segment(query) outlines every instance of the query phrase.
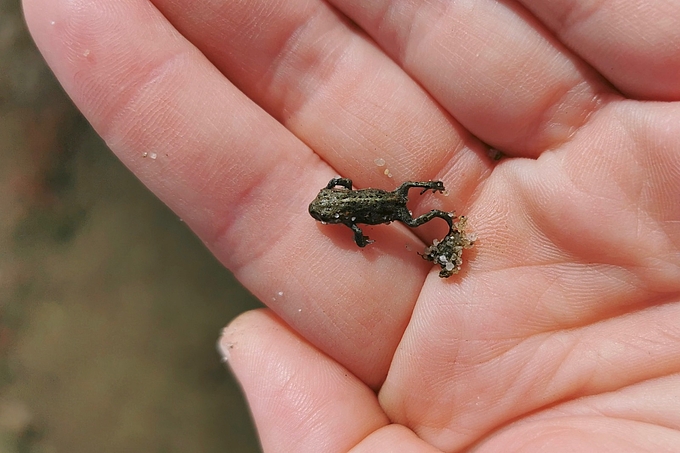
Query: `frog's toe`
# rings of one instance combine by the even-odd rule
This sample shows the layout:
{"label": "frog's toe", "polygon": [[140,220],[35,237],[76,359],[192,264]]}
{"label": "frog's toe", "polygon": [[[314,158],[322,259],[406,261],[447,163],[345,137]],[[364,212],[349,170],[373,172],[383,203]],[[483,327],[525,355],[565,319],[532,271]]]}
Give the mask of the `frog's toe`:
{"label": "frog's toe", "polygon": [[356,237],[355,240],[358,246],[363,248],[367,245],[374,243],[375,241],[370,239],[368,236],[362,236],[360,237]]}

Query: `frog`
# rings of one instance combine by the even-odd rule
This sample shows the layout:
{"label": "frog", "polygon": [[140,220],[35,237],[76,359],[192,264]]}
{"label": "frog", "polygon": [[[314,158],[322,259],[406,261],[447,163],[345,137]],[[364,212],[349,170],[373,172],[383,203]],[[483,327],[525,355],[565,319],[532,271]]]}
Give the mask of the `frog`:
{"label": "frog", "polygon": [[310,204],[308,210],[310,215],[315,219],[325,224],[344,224],[354,232],[354,241],[358,246],[363,248],[374,241],[364,234],[358,224],[374,225],[387,224],[398,220],[413,229],[436,218],[440,218],[447,222],[449,229],[448,237],[453,231],[455,214],[435,209],[414,218],[407,207],[409,189],[422,188],[421,195],[430,190],[434,193],[438,192],[442,193],[446,190],[442,181],[407,181],[403,183],[393,191],[372,188],[360,189],[352,189],[352,179],[337,177],[332,179]]}

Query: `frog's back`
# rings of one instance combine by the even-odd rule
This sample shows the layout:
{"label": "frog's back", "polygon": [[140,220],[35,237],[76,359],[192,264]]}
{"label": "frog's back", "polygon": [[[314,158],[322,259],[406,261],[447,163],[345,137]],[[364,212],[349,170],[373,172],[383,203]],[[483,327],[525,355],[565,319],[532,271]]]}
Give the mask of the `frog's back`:
{"label": "frog's back", "polygon": [[339,189],[323,189],[309,207],[310,214],[316,219],[329,223],[343,223],[347,224],[358,223],[375,225],[392,221],[397,219],[401,210],[405,208],[405,200],[399,194],[378,189],[347,190]]}

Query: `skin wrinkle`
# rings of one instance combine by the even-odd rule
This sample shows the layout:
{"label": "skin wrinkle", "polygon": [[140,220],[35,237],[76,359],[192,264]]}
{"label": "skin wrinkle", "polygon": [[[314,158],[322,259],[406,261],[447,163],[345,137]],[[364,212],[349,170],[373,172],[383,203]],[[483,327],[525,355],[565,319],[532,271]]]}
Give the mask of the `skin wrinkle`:
{"label": "skin wrinkle", "polygon": [[581,25],[588,21],[598,14],[607,2],[606,0],[588,0],[586,1],[577,1],[565,2],[572,7],[570,7],[565,9],[562,14],[553,18],[554,19],[553,23],[563,32],[568,33],[579,25]]}
{"label": "skin wrinkle", "polygon": [[[358,129],[346,132],[344,136],[347,142],[357,145],[361,145],[361,138],[377,149],[385,148],[393,150],[398,149],[405,152],[403,153],[408,155],[407,149],[397,141],[388,136],[384,130],[372,121],[360,114],[356,114],[345,105],[341,103],[335,103],[336,109],[347,114],[346,115],[366,126],[376,134],[368,134],[363,129]],[[372,136],[388,139],[391,146],[381,146]],[[372,78],[377,79],[380,74],[375,73]],[[360,134],[357,139],[352,136]],[[374,102],[373,106],[378,106]]]}
{"label": "skin wrinkle", "polygon": [[[268,233],[255,244],[240,245],[241,242],[232,231],[235,225],[242,222],[251,208],[250,202],[254,198],[261,198],[263,193],[267,193],[266,186],[262,186],[268,179],[275,180],[274,174],[278,172],[278,164],[273,162],[268,167],[258,167],[257,176],[251,174],[248,179],[253,183],[239,186],[236,193],[232,193],[233,201],[230,210],[223,215],[220,221],[213,226],[211,237],[205,240],[212,249],[224,249],[236,251],[229,256],[228,266],[236,275],[246,263],[250,264],[268,255],[272,245],[291,232],[286,228],[268,228]],[[290,202],[302,205],[306,204],[303,200],[310,197],[312,188],[307,185],[296,186],[294,194],[301,194],[289,198]],[[306,215],[303,209],[297,216],[288,218],[286,224],[293,222]],[[307,168],[300,166],[298,178],[302,176]],[[235,260],[236,255],[241,259]],[[242,251],[245,246],[247,252]],[[309,156],[313,156],[310,151]],[[282,220],[277,218],[277,222]]]}
{"label": "skin wrinkle", "polygon": [[[593,372],[599,373],[599,376],[593,378],[589,381],[590,385],[583,388],[577,396],[592,395],[603,392],[612,392],[633,384],[638,383],[650,378],[650,372],[656,377],[660,371],[648,370],[640,370],[636,377],[627,379],[620,382],[614,386],[610,385],[605,385],[601,369],[601,360],[606,357],[603,353],[616,342],[617,347],[621,345],[622,337],[618,335],[609,339],[608,342],[602,343],[600,348],[596,349],[591,349],[592,336],[598,324],[606,327],[612,325],[618,319],[624,319],[630,323],[631,313],[627,313],[605,320],[603,320],[588,327],[588,332],[591,336],[586,343],[582,342],[576,350],[572,361],[566,365],[573,367],[576,364],[583,364],[583,357],[593,357],[600,360],[595,368],[593,366]],[[611,367],[624,367],[629,366],[627,362],[620,361],[625,354],[621,352],[619,347],[614,356],[610,356],[607,360],[612,366],[605,368],[611,372]],[[630,343],[626,349],[628,352],[634,345],[636,350],[645,354],[650,352],[646,349],[641,349],[634,343]],[[660,306],[656,305],[637,311],[643,311],[648,314],[658,309]],[[647,337],[642,337],[637,336],[627,336],[629,338],[647,342],[650,341]],[[639,362],[641,356],[640,355],[630,358]],[[670,362],[668,355],[666,354],[665,362]],[[658,338],[654,340],[653,344],[659,344]],[[620,327],[617,332],[623,332]]]}
{"label": "skin wrinkle", "polygon": [[[116,103],[107,103],[108,107],[104,110],[104,103],[100,102],[96,104],[103,109],[96,114],[102,119],[96,125],[97,131],[109,145],[121,142],[130,142],[140,137],[133,137],[129,136],[137,130],[129,128],[127,124],[132,113],[136,110],[131,106],[144,105],[146,112],[151,105],[147,100],[150,91],[157,91],[153,89],[161,82],[174,78],[176,67],[183,65],[189,55],[195,52],[183,50],[169,54],[164,53],[163,58],[154,61],[149,70],[140,71],[136,73],[137,77],[125,86],[119,86],[115,95]],[[92,89],[102,88],[97,84],[85,84],[77,80],[79,73],[77,73],[75,83],[80,86],[93,85]],[[145,123],[153,124],[147,114],[144,119]]]}
{"label": "skin wrinkle", "polygon": [[[521,411],[516,411],[515,416],[517,416],[559,403],[559,401],[572,397],[580,397],[587,394],[587,389],[594,379],[598,365],[593,361],[590,366],[591,372],[581,371],[579,381],[572,380],[571,390],[566,390],[564,386],[554,385],[556,389],[562,388],[563,390],[550,390],[551,384],[559,379],[560,370],[567,370],[572,366],[569,357],[577,357],[572,360],[583,364],[582,355],[578,350],[575,337],[568,349],[562,349],[563,360],[551,360],[554,370],[550,373],[551,379],[547,374],[542,378],[540,387],[544,392],[537,392],[538,381],[531,385],[508,385],[507,388],[527,389],[523,394],[519,394],[509,399],[504,399],[505,405],[509,407],[526,400],[526,393],[531,392],[532,394],[541,393],[548,395],[555,395],[553,399],[548,399],[545,403],[537,402],[528,407],[524,407]],[[560,337],[558,341],[563,342],[564,335],[575,333],[575,329],[561,332],[554,331],[532,335],[524,339],[517,344],[498,356],[499,359],[510,356],[517,350],[523,346],[529,345],[533,349],[537,351],[549,341]],[[535,368],[531,359],[525,361],[513,374],[513,383],[524,381],[523,374],[531,377],[532,373],[523,373],[523,370]],[[496,426],[489,426],[488,430],[496,430],[504,426],[505,422]],[[536,339],[540,340],[537,345],[531,345]],[[542,356],[536,352],[533,358]],[[491,365],[491,358],[487,363]],[[550,349],[554,354],[555,349]],[[522,351],[522,357],[526,351]],[[540,336],[544,339],[536,338]]]}
{"label": "skin wrinkle", "polygon": [[[414,17],[405,13],[406,8],[401,8],[401,5],[407,2],[394,1],[385,2],[385,8],[378,14],[373,15],[377,18],[376,29],[383,33],[387,28],[390,35],[396,38],[386,41],[397,47],[393,51],[397,56],[396,61],[404,61],[408,48],[403,44],[409,42],[413,32]],[[394,16],[402,16],[400,23],[408,24],[405,28],[400,31],[393,27],[392,23]]]}
{"label": "skin wrinkle", "polygon": [[[579,192],[585,197],[598,199],[606,201],[613,201],[620,202],[619,197],[612,195],[608,196],[605,194],[591,194],[588,190],[581,187],[571,176],[567,171],[566,175],[572,184],[572,190]],[[549,240],[559,248],[561,241],[553,237],[553,238]],[[634,258],[628,255],[628,265],[632,266],[635,261],[630,259]],[[544,233],[550,238],[549,230],[543,229]],[[547,219],[537,219],[537,223],[539,221],[545,222]],[[568,251],[568,246],[565,246],[560,248]],[[612,264],[606,261],[599,261],[604,264]],[[530,202],[534,203],[532,199],[527,199],[527,204]],[[531,210],[535,212],[540,212],[539,208]],[[620,182],[615,184],[621,189]],[[616,260],[620,260],[620,256],[616,256]],[[642,264],[640,263],[635,266],[639,266]]]}
{"label": "skin wrinkle", "polygon": [[[282,119],[295,120],[296,113],[302,110],[304,106],[313,102],[315,97],[328,90],[327,84],[342,66],[345,55],[352,46],[352,39],[346,38],[341,41],[336,40],[343,34],[334,32],[345,24],[339,23],[333,28],[335,40],[329,40],[330,32],[322,36],[317,36],[316,41],[307,42],[308,34],[313,34],[316,30],[316,22],[323,19],[322,15],[328,12],[325,7],[318,6],[312,14],[305,21],[301,21],[283,42],[277,56],[272,62],[269,70],[262,74],[261,81],[257,84],[263,93],[276,93],[283,87],[290,87],[290,74],[295,73],[304,59],[304,66],[309,69],[305,78],[292,85],[296,90],[286,89],[294,95],[282,96],[280,103],[285,109],[279,107],[273,110],[280,110],[283,115],[274,115]],[[314,45],[323,39],[325,46],[321,47]],[[274,99],[280,97],[277,93],[273,95]],[[329,52],[329,46],[333,46],[333,50]],[[294,72],[289,70],[295,68]],[[304,141],[304,137],[299,137]]]}

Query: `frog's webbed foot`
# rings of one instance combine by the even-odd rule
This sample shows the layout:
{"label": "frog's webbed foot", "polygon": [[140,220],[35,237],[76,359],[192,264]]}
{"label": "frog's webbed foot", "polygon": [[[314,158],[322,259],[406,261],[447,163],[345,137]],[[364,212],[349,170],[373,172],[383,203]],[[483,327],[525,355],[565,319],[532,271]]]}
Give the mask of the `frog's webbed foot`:
{"label": "frog's webbed foot", "polygon": [[354,233],[354,239],[357,245],[362,248],[369,244],[373,243],[374,241],[369,239],[369,237],[364,235],[361,229],[355,224],[346,225],[351,228]]}
{"label": "frog's webbed foot", "polygon": [[418,217],[414,219],[404,221],[408,226],[414,228],[419,226],[435,218],[440,218],[446,221],[449,226],[449,235],[454,229],[453,221],[456,217],[453,212],[447,212],[439,210],[431,210],[431,211]]}
{"label": "frog's webbed foot", "polygon": [[432,190],[433,193],[439,192],[442,193],[446,190],[442,181],[428,181],[428,182],[424,184],[427,184],[420,193],[422,195],[428,191],[428,190]]}
{"label": "frog's webbed foot", "polygon": [[346,189],[351,190],[352,186],[352,180],[348,178],[345,178],[338,177],[331,179],[329,183],[327,184],[326,189],[331,189],[337,186],[345,187]]}

